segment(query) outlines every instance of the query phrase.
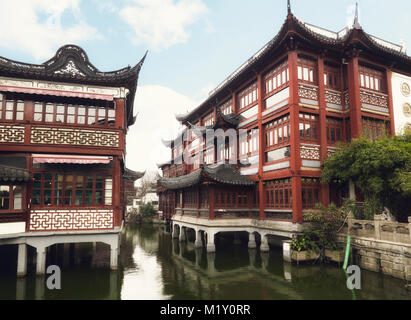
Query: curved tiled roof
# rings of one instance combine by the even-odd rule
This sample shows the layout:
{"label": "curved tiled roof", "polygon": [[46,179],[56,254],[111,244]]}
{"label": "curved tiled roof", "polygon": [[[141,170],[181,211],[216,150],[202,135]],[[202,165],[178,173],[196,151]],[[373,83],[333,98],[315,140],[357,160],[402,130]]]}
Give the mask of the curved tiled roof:
{"label": "curved tiled roof", "polygon": [[25,182],[29,181],[30,178],[29,171],[25,169],[9,166],[0,165],[0,181],[7,182]]}
{"label": "curved tiled roof", "polygon": [[20,62],[0,57],[0,76],[15,77],[20,78],[62,82],[69,83],[91,84],[95,85],[124,87],[130,90],[127,100],[127,122],[129,126],[134,123],[133,110],[134,98],[136,90],[139,73],[147,55],[147,52],[140,61],[133,67],[129,66],[116,71],[104,72],[98,70],[95,66],[91,64],[85,51],[81,47],[70,44],[62,47],[58,50],[54,57],[40,65]]}
{"label": "curved tiled roof", "polygon": [[169,190],[175,190],[179,189],[186,188],[197,185],[201,182],[203,177],[209,179],[218,183],[225,184],[243,186],[252,186],[256,183],[240,173],[233,165],[227,164],[215,164],[217,165],[206,166],[202,166],[201,169],[190,174],[179,177],[171,178],[161,178],[157,181],[165,188]]}
{"label": "curved tiled roof", "polygon": [[[290,12],[277,35],[253,56],[249,59],[211,92],[208,98],[196,108],[187,114],[177,116],[177,120],[181,122],[189,121],[205,112],[213,105],[219,101],[219,98],[224,99],[224,91],[230,92],[230,86],[234,84],[237,79],[251,70],[254,70],[259,62],[268,57],[271,52],[277,48],[280,48],[284,41],[294,35],[306,40],[312,41],[325,48],[333,50],[343,50],[351,45],[351,40],[356,33],[360,39],[370,48],[391,59],[396,59],[406,66],[411,66],[411,58],[403,51],[402,47],[377,38],[368,34],[360,27],[358,22],[351,28],[345,28],[339,32],[333,32],[301,21]],[[411,67],[408,71],[411,72]]]}

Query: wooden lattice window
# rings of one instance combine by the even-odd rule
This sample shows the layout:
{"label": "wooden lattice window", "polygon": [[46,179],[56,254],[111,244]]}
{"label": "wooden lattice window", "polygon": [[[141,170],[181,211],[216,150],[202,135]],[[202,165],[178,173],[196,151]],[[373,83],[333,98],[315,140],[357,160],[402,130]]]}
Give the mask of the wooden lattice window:
{"label": "wooden lattice window", "polygon": [[292,209],[292,190],[291,179],[280,179],[267,182],[266,187],[266,196],[267,208],[274,209]]}
{"label": "wooden lattice window", "polygon": [[319,196],[320,186],[319,179],[317,178],[303,178],[302,181],[302,199],[303,209],[314,209],[319,202]]}
{"label": "wooden lattice window", "polygon": [[241,111],[245,110],[250,107],[254,106],[257,103],[258,99],[258,91],[257,82],[255,82],[249,86],[238,94],[238,100],[239,110]]}
{"label": "wooden lattice window", "polygon": [[318,115],[302,113],[300,113],[299,116],[299,129],[300,137],[302,140],[313,141],[318,141],[319,137],[318,130],[318,125],[319,119]]}
{"label": "wooden lattice window", "polygon": [[265,94],[268,95],[275,93],[279,91],[288,86],[289,80],[289,72],[288,63],[289,62],[285,61],[270,71],[264,76],[265,90]]}
{"label": "wooden lattice window", "polygon": [[289,114],[284,116],[276,119],[268,123],[264,127],[265,131],[266,147],[266,151],[276,148],[283,145],[288,145],[290,141],[290,134],[291,136],[290,127],[290,118]]}

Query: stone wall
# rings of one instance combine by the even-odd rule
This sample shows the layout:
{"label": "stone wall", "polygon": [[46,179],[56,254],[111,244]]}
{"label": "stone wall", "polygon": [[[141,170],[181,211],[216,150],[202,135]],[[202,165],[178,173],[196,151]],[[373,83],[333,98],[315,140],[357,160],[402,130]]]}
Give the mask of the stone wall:
{"label": "stone wall", "polygon": [[355,263],[364,269],[372,271],[378,272],[404,280],[411,281],[411,237],[410,233],[411,227],[411,216],[408,224],[402,223],[383,221],[381,216],[376,216],[374,221],[349,219],[344,232],[343,230],[339,236],[339,242],[346,243],[347,230],[351,236],[351,242]]}

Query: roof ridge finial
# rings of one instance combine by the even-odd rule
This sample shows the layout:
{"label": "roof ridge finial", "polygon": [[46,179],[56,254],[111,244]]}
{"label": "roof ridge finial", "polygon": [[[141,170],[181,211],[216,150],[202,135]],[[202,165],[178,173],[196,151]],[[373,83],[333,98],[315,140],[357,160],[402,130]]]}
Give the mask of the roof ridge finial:
{"label": "roof ridge finial", "polygon": [[361,27],[359,21],[359,11],[358,2],[356,2],[355,16],[354,21],[354,26],[352,26],[356,29],[360,29]]}
{"label": "roof ridge finial", "polygon": [[287,5],[288,15],[292,14],[291,8],[291,4],[290,0],[287,0]]}

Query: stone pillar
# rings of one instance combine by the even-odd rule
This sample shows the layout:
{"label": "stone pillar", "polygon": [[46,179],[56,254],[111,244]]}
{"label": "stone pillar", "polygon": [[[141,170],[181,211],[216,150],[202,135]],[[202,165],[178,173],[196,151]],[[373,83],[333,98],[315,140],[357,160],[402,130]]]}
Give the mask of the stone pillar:
{"label": "stone pillar", "polygon": [[186,234],[185,230],[186,231],[184,227],[181,226],[180,228],[179,241],[181,242],[185,242],[186,240]]}
{"label": "stone pillar", "polygon": [[287,240],[283,241],[283,260],[287,262],[291,262],[291,240]]}
{"label": "stone pillar", "polygon": [[110,247],[110,269],[113,270],[117,270],[118,268],[118,244],[111,244]]}
{"label": "stone pillar", "polygon": [[252,232],[249,233],[249,237],[248,248],[251,249],[255,249],[256,247],[255,236],[256,235]]}
{"label": "stone pillar", "polygon": [[195,262],[196,266],[200,266],[202,254],[202,250],[198,248],[195,251]]}
{"label": "stone pillar", "polygon": [[212,274],[216,272],[215,267],[215,253],[207,253],[207,268],[209,273]]}
{"label": "stone pillar", "polygon": [[381,238],[381,230],[380,228],[381,222],[383,219],[382,215],[375,215],[374,218],[374,230],[375,234],[374,236],[376,240],[380,240]]}
{"label": "stone pillar", "polygon": [[256,256],[256,252],[257,254],[256,250],[249,250],[248,253],[249,251],[249,256],[250,266],[253,267],[255,266]]}
{"label": "stone pillar", "polygon": [[45,292],[45,287],[46,281],[44,277],[37,277],[35,281],[35,300],[44,300]]}
{"label": "stone pillar", "polygon": [[26,278],[20,277],[22,278],[17,278],[16,285],[16,300],[25,300],[26,294]]}
{"label": "stone pillar", "polygon": [[266,271],[267,271],[269,262],[269,253],[267,252],[263,252],[261,253],[261,257],[262,269]]}
{"label": "stone pillar", "polygon": [[183,257],[183,255],[187,248],[187,244],[183,242],[181,242],[179,247],[180,249],[179,254],[182,259]]}
{"label": "stone pillar", "polygon": [[173,239],[177,239],[178,237],[177,229],[177,225],[173,224],[172,227],[172,237]]}
{"label": "stone pillar", "polygon": [[195,242],[194,244],[196,248],[201,248],[203,245],[201,237],[201,232],[200,230],[196,230],[195,232],[196,236]]}
{"label": "stone pillar", "polygon": [[266,235],[262,234],[261,236],[261,240],[260,251],[263,252],[269,252],[270,249],[268,243],[268,235]]}
{"label": "stone pillar", "polygon": [[284,279],[287,281],[291,281],[292,279],[292,275],[291,271],[292,266],[290,262],[285,262],[285,260],[283,264],[284,272]]}
{"label": "stone pillar", "polygon": [[36,274],[39,275],[45,275],[46,271],[46,248],[44,247],[37,247],[36,249],[37,253],[36,262]]}
{"label": "stone pillar", "polygon": [[210,231],[207,235],[207,252],[212,253],[216,251],[215,244],[215,234],[211,232]]}
{"label": "stone pillar", "polygon": [[27,272],[27,245],[25,244],[19,244],[18,247],[18,252],[17,271],[17,276],[20,277],[26,276]]}

